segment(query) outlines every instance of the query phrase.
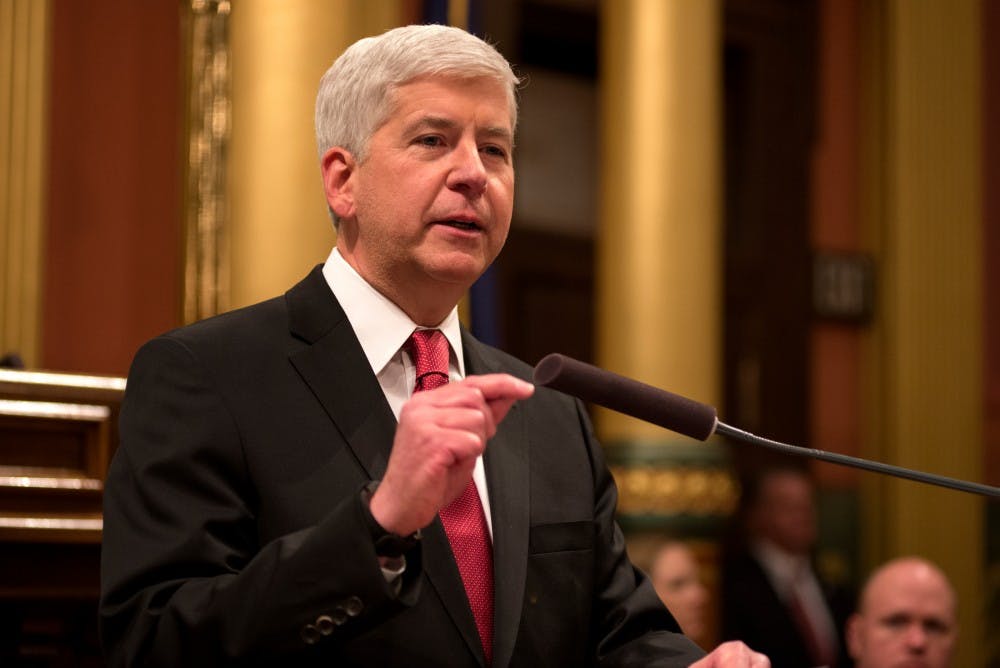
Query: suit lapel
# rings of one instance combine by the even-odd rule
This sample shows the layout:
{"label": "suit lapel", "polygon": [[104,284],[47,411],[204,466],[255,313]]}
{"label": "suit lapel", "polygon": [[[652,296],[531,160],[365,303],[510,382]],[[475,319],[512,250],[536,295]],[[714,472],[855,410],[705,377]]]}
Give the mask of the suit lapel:
{"label": "suit lapel", "polygon": [[[529,452],[522,408],[515,405],[498,427],[497,433],[489,443],[484,458],[491,510],[494,547],[494,667],[507,666],[511,658],[521,618],[527,566],[529,516]],[[506,372],[488,349],[463,331],[463,346],[465,353],[467,375]]]}
{"label": "suit lapel", "polygon": [[349,322],[327,285],[319,266],[308,277],[286,293],[292,334],[312,344],[290,355],[291,362],[317,398],[344,438],[359,463],[371,479],[383,477],[395,430],[395,419]]}

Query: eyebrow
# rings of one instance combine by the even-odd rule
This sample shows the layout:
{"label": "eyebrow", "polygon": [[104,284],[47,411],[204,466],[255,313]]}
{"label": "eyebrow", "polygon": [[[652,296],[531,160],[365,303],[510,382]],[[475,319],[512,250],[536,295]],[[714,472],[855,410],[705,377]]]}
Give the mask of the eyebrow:
{"label": "eyebrow", "polygon": [[[407,134],[415,133],[424,128],[428,128],[438,130],[454,130],[458,128],[458,123],[451,119],[446,117],[431,115],[426,115],[405,126],[403,131]],[[483,134],[491,138],[505,141],[512,144],[513,140],[511,131],[505,127],[501,126],[488,126],[477,132],[477,134]]]}

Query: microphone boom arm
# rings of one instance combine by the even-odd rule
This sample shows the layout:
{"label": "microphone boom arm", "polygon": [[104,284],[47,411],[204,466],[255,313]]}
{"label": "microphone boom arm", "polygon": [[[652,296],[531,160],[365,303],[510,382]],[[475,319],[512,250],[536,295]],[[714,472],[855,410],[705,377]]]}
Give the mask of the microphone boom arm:
{"label": "microphone boom arm", "polygon": [[719,421],[715,408],[559,354],[549,354],[536,365],[533,376],[535,384],[551,388],[705,442],[713,433],[798,457],[805,457],[1000,499],[1000,488],[918,471],[832,452],[787,444],[757,436]]}
{"label": "microphone boom arm", "polygon": [[758,436],[731,426],[721,421],[716,421],[715,433],[734,439],[794,456],[810,458],[874,472],[995,498],[1000,498],[1000,488],[909,469],[832,452],[787,444]]}

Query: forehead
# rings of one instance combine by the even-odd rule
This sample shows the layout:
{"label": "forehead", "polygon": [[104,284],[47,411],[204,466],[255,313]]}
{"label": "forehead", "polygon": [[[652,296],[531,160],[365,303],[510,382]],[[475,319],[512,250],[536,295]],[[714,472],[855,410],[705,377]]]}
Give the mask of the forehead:
{"label": "forehead", "polygon": [[949,588],[929,571],[912,573],[897,571],[884,574],[871,584],[866,599],[866,603],[870,613],[879,617],[902,613],[918,616],[939,618],[949,622],[954,622],[954,603],[953,596]]}
{"label": "forehead", "polygon": [[757,498],[758,503],[765,504],[784,504],[791,501],[802,502],[812,501],[812,487],[810,481],[799,474],[782,472],[769,474],[761,480]]}
{"label": "forehead", "polygon": [[440,114],[455,111],[455,101],[475,102],[474,108],[476,115],[488,119],[491,124],[498,124],[512,133],[515,111],[513,94],[509,87],[499,80],[489,77],[438,76],[421,76],[396,86],[387,93],[387,120],[408,116],[418,116],[424,113]]}
{"label": "forehead", "polygon": [[657,576],[661,578],[672,578],[685,575],[697,571],[697,564],[692,555],[685,549],[681,547],[669,547],[662,550],[657,556],[654,567]]}

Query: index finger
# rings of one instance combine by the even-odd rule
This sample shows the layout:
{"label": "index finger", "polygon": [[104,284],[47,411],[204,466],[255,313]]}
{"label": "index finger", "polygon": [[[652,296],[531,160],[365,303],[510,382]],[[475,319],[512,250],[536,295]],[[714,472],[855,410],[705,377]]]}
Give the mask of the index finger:
{"label": "index finger", "polygon": [[534,385],[526,381],[517,378],[509,374],[500,373],[468,376],[461,382],[477,388],[481,391],[485,399],[489,402],[499,400],[518,400],[530,397],[534,391]]}

